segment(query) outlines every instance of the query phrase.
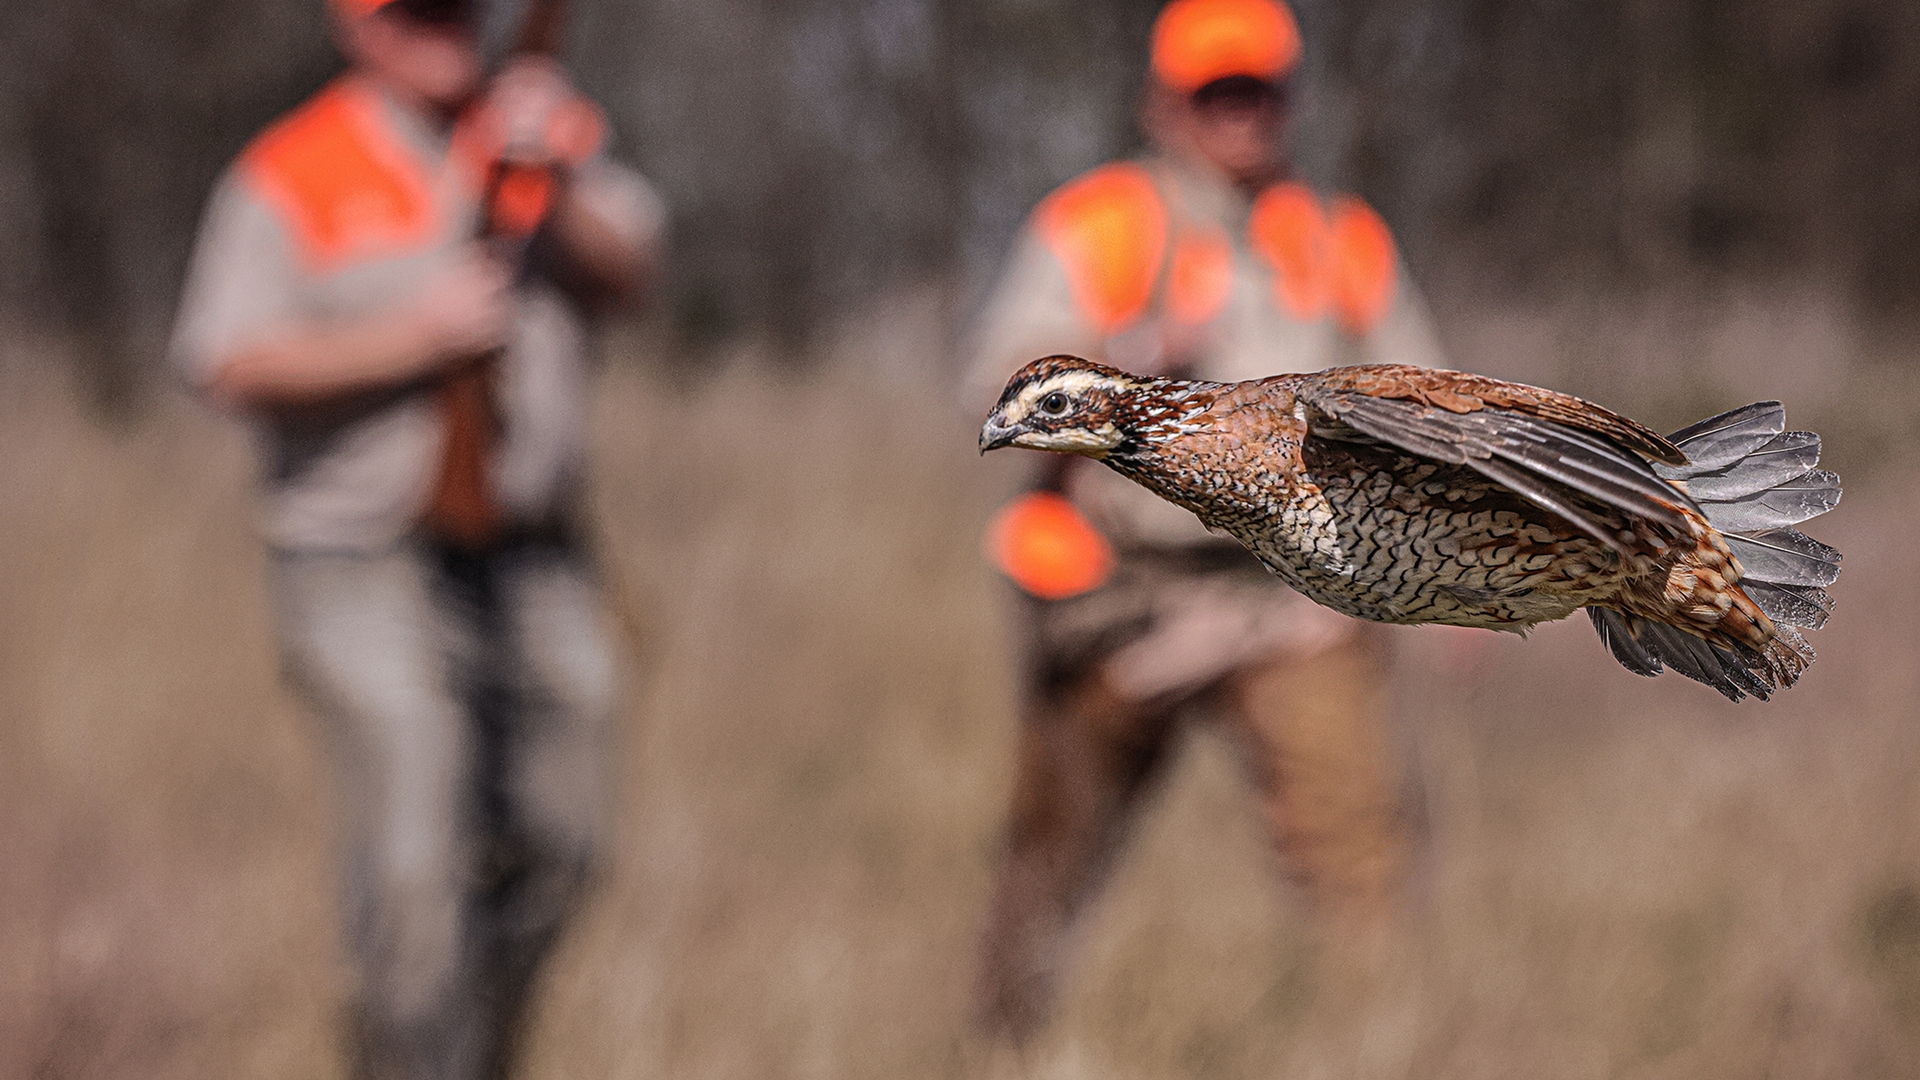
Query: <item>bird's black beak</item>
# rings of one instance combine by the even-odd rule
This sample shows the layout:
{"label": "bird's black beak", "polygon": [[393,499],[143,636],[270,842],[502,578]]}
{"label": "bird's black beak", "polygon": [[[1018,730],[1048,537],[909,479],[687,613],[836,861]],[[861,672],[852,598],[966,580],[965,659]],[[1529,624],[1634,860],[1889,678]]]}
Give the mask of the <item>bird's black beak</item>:
{"label": "bird's black beak", "polygon": [[986,420],[979,438],[979,448],[981,453],[1011,445],[1013,441],[1023,431],[1016,425],[1006,425],[1001,422],[997,412]]}

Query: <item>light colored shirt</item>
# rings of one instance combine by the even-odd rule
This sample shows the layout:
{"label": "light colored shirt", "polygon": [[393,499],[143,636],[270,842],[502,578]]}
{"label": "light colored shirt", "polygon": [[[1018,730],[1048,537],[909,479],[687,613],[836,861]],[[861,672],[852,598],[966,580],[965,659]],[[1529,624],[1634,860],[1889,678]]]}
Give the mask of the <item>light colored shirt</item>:
{"label": "light colored shirt", "polygon": [[[450,134],[348,75],[262,133],[217,182],[197,237],[171,347],[172,362],[196,385],[205,385],[236,350],[290,327],[341,322],[373,316],[405,301],[456,259],[478,232],[484,165]],[[432,492],[446,431],[430,380],[317,405],[250,412],[263,459],[260,480],[261,528],[270,545],[289,550],[372,550],[392,544],[412,530]],[[586,366],[579,317],[555,287],[532,281],[517,289],[511,331],[494,387],[504,432],[492,458],[489,482],[508,517],[533,523],[563,508],[577,491],[583,459]],[[656,239],[664,223],[664,205],[642,178],[600,155],[578,166],[596,173],[595,182],[623,187],[640,234]]]}

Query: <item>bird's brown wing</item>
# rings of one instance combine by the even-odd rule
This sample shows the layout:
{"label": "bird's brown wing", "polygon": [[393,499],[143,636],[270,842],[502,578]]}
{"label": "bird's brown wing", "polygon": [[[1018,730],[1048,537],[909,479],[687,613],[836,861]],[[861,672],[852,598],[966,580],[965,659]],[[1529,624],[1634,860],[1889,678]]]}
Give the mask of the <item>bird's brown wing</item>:
{"label": "bird's brown wing", "polygon": [[1385,365],[1334,369],[1293,380],[1295,398],[1307,407],[1310,434],[1321,438],[1377,440],[1421,456],[1470,467],[1563,518],[1583,532],[1618,550],[1622,545],[1614,530],[1583,506],[1579,495],[1687,533],[1699,509],[1685,493],[1656,476],[1647,459],[1684,463],[1687,456],[1665,438],[1631,420],[1566,394],[1459,372]]}
{"label": "bird's brown wing", "polygon": [[1633,420],[1576,397],[1542,388],[1465,372],[1400,365],[1367,365],[1329,369],[1306,377],[1307,382],[1328,392],[1348,392],[1379,399],[1411,401],[1461,415],[1491,407],[1503,409],[1601,435],[1646,458],[1672,465],[1687,465],[1688,455],[1667,438]]}

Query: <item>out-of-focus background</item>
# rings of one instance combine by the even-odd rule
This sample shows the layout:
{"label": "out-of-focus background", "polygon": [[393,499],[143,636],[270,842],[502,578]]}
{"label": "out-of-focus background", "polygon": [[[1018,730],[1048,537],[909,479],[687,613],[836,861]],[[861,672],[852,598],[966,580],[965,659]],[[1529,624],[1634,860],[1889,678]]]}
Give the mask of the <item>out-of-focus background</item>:
{"label": "out-of-focus background", "polygon": [[[1729,705],[1695,683],[1633,678],[1572,622],[1474,650],[1427,631],[1396,631],[1399,710],[1430,832],[1415,927],[1384,992],[1343,1013],[1321,1009],[1309,921],[1277,879],[1227,744],[1196,734],[1085,931],[1061,1016],[1030,1065],[1045,1076],[1920,1077],[1920,592],[1911,537],[1920,502],[1920,7],[1855,0],[1305,0],[1296,159],[1309,178],[1367,196],[1394,226],[1457,366],[1575,391],[1669,428],[1752,399],[1781,397],[1794,424],[1820,430],[1849,495],[1816,531],[1848,555],[1819,665],[1775,703]],[[966,998],[1015,735],[1005,589],[978,560],[976,534],[1018,463],[978,459],[952,390],[961,335],[1024,211],[1052,185],[1138,143],[1130,119],[1154,0],[1094,5],[1057,0],[575,0],[571,60],[675,211],[671,276],[651,317],[609,328],[595,416],[595,526],[613,573],[627,669],[618,860],[547,974],[528,1069],[532,1077],[972,1077],[1006,1069],[967,1034]],[[344,970],[335,935],[327,768],[317,733],[276,680],[240,432],[173,389],[158,359],[199,204],[215,173],[255,130],[333,72],[320,0],[15,0],[0,11],[0,1077],[339,1077],[334,1025]]]}

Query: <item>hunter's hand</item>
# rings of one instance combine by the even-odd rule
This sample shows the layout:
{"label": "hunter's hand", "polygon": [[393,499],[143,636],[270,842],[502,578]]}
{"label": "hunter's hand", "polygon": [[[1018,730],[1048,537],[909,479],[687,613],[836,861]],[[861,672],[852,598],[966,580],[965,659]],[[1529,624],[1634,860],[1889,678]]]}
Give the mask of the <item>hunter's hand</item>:
{"label": "hunter's hand", "polygon": [[426,284],[412,304],[413,319],[423,338],[423,348],[440,362],[457,361],[484,354],[505,345],[510,327],[511,297],[511,276],[507,268],[478,242],[468,246],[454,263],[441,271]]}
{"label": "hunter's hand", "polygon": [[507,343],[511,322],[510,273],[481,243],[473,242],[421,287],[420,291],[377,314],[353,320],[326,322],[290,322],[234,347],[216,363],[206,380],[207,391],[217,399],[239,407],[274,408],[313,404],[428,377],[491,352]]}
{"label": "hunter's hand", "polygon": [[605,127],[599,108],[576,91],[561,66],[547,58],[530,56],[513,59],[494,79],[481,106],[482,131],[501,158],[518,163],[569,166],[578,164],[598,150]]}

